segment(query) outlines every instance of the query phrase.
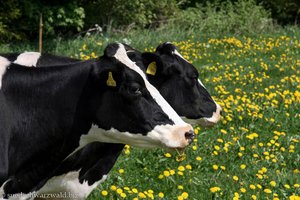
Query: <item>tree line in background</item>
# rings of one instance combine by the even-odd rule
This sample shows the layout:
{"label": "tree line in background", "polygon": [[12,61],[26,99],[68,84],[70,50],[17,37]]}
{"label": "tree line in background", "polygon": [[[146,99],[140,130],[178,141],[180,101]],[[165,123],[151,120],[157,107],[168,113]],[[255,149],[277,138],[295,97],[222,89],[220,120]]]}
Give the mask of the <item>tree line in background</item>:
{"label": "tree line in background", "polygon": [[271,24],[287,25],[296,24],[300,24],[300,0],[161,0],[159,1],[153,0],[87,0],[7,0],[0,3],[0,40],[3,42],[37,38],[39,17],[42,13],[44,25],[44,34],[48,37],[60,35],[66,36],[80,34],[83,30],[87,30],[97,24],[105,31],[127,31],[133,29],[149,28],[174,27],[178,26],[182,29],[205,31],[237,32],[238,33],[246,31],[251,32],[250,29],[263,29]]}

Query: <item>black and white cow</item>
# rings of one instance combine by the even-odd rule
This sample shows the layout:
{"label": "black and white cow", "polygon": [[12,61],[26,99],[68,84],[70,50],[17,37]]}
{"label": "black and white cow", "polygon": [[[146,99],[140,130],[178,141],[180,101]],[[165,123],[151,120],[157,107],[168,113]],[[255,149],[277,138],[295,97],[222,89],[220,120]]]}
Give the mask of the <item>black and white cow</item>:
{"label": "black and white cow", "polygon": [[203,126],[214,126],[220,119],[222,110],[220,105],[215,102],[199,78],[199,74],[196,68],[178,52],[175,45],[169,42],[167,42],[159,45],[154,53],[146,52],[142,53],[125,44],[128,57],[133,61],[145,72],[150,83],[156,87],[162,95],[180,116],[186,121],[193,124],[199,124]]}
{"label": "black and white cow", "polygon": [[[214,102],[199,79],[197,81],[198,73],[195,68],[178,53],[175,46],[170,43],[164,43],[158,47],[156,53],[148,53],[150,52],[141,53],[129,46],[125,45],[127,51],[127,55],[144,71],[151,83],[156,86],[171,105],[175,107],[176,111],[187,120],[206,126],[210,126],[215,124],[219,121],[221,109],[219,105]],[[77,171],[82,168],[87,168],[85,163],[96,163],[94,173],[90,173],[94,178],[94,180],[100,180],[112,167],[124,145],[111,144],[107,144],[96,142],[87,146],[73,155],[71,162],[69,159],[67,166],[72,165],[76,159],[76,166],[73,170]],[[49,54],[42,54],[35,52],[28,52],[20,54],[9,54],[3,55],[13,62],[30,66],[46,66],[54,64],[70,63],[77,62],[78,60],[66,57],[56,56]],[[61,185],[68,181],[65,174],[69,171],[69,167],[61,167],[61,179],[60,184],[56,181],[54,185]],[[96,133],[98,130],[94,128],[91,132]],[[89,162],[87,162],[87,155],[89,155]],[[82,190],[86,187],[81,186]],[[67,190],[72,192],[72,189]]]}
{"label": "black and white cow", "polygon": [[[167,42],[158,46],[155,53],[146,52],[142,53],[131,47],[125,44],[124,44],[128,57],[140,67],[146,75],[150,83],[158,89],[161,94],[181,117],[186,121],[193,124],[199,124],[205,127],[217,124],[221,117],[221,106],[215,102],[199,78],[199,74],[196,68],[183,57],[172,43]],[[78,60],[72,58],[57,56],[49,54],[42,54],[35,52],[27,52],[20,54],[7,54],[3,56],[13,62],[28,66],[46,66],[50,64],[55,64],[70,63],[78,61]]]}
{"label": "black and white cow", "polygon": [[[112,44],[107,47],[103,56],[97,60],[93,60],[43,68],[30,68],[9,62],[5,57],[0,57],[0,186],[0,198],[9,199],[34,199],[34,195],[62,192],[73,192],[77,199],[84,199],[108,173],[122,149],[124,143],[140,147],[184,148],[193,141],[194,134],[191,126],[182,120],[160,94],[147,80],[143,72],[127,57],[123,44]],[[99,127],[99,131],[95,133],[89,131],[93,123]]]}

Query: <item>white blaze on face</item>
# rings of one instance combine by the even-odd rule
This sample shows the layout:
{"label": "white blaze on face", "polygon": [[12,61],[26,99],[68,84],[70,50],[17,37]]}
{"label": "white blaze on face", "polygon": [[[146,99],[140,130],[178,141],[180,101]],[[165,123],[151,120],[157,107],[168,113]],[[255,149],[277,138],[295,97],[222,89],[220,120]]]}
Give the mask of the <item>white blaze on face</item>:
{"label": "white blaze on face", "polygon": [[39,52],[27,52],[20,54],[14,62],[14,63],[25,66],[30,67],[36,67],[36,65],[41,55]]}
{"label": "white blaze on face", "polygon": [[130,60],[126,53],[126,51],[123,45],[119,43],[119,48],[114,56],[115,58],[128,67],[133,70],[140,74],[144,81],[147,88],[151,95],[157,103],[168,116],[176,125],[186,125],[186,124],[178,115],[175,111],[167,102],[161,95],[157,89],[152,85],[149,83],[144,73],[134,62]]}
{"label": "white blaze on face", "polygon": [[5,58],[0,56],[0,90],[2,85],[2,80],[3,76],[5,73],[7,69],[7,67],[12,63],[7,59]]}

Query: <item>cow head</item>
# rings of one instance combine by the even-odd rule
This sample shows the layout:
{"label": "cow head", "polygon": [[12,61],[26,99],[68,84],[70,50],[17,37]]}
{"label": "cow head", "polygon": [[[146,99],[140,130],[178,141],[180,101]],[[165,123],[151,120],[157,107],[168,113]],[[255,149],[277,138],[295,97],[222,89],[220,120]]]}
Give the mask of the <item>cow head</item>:
{"label": "cow head", "polygon": [[140,55],[136,53],[133,49],[127,46],[127,53],[132,60],[136,61],[137,64],[144,69],[144,71],[147,75],[149,81],[159,90],[162,95],[168,102],[184,120],[190,123],[195,123],[204,126],[213,126],[221,119],[221,107],[212,98],[200,80],[198,72],[194,66],[181,55],[173,44],[167,42],[158,46],[155,53],[143,53]]}
{"label": "cow head", "polygon": [[191,126],[182,121],[182,120],[171,107],[162,97],[156,89],[148,82],[143,73],[127,56],[125,49],[122,44],[111,44],[105,49],[105,53],[95,65],[93,69],[93,76],[95,91],[100,91],[91,98],[91,111],[93,114],[93,122],[104,130],[100,132],[95,132],[82,137],[82,144],[95,140],[102,142],[119,143],[129,144],[140,147],[155,147],[178,148],[183,148],[190,144],[193,140],[194,134]]}

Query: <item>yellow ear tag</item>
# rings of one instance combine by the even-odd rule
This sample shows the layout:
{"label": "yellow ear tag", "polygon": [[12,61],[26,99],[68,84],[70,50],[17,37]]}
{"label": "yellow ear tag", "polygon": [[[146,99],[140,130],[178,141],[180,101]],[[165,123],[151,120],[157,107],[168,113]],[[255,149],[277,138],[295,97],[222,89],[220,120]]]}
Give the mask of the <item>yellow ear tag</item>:
{"label": "yellow ear tag", "polygon": [[148,66],[147,71],[146,69],[146,74],[149,74],[154,76],[156,74],[157,66],[156,67],[156,62],[151,62]]}
{"label": "yellow ear tag", "polygon": [[109,72],[108,74],[108,78],[106,82],[107,86],[114,87],[116,87],[116,82],[113,77],[112,72]]}

